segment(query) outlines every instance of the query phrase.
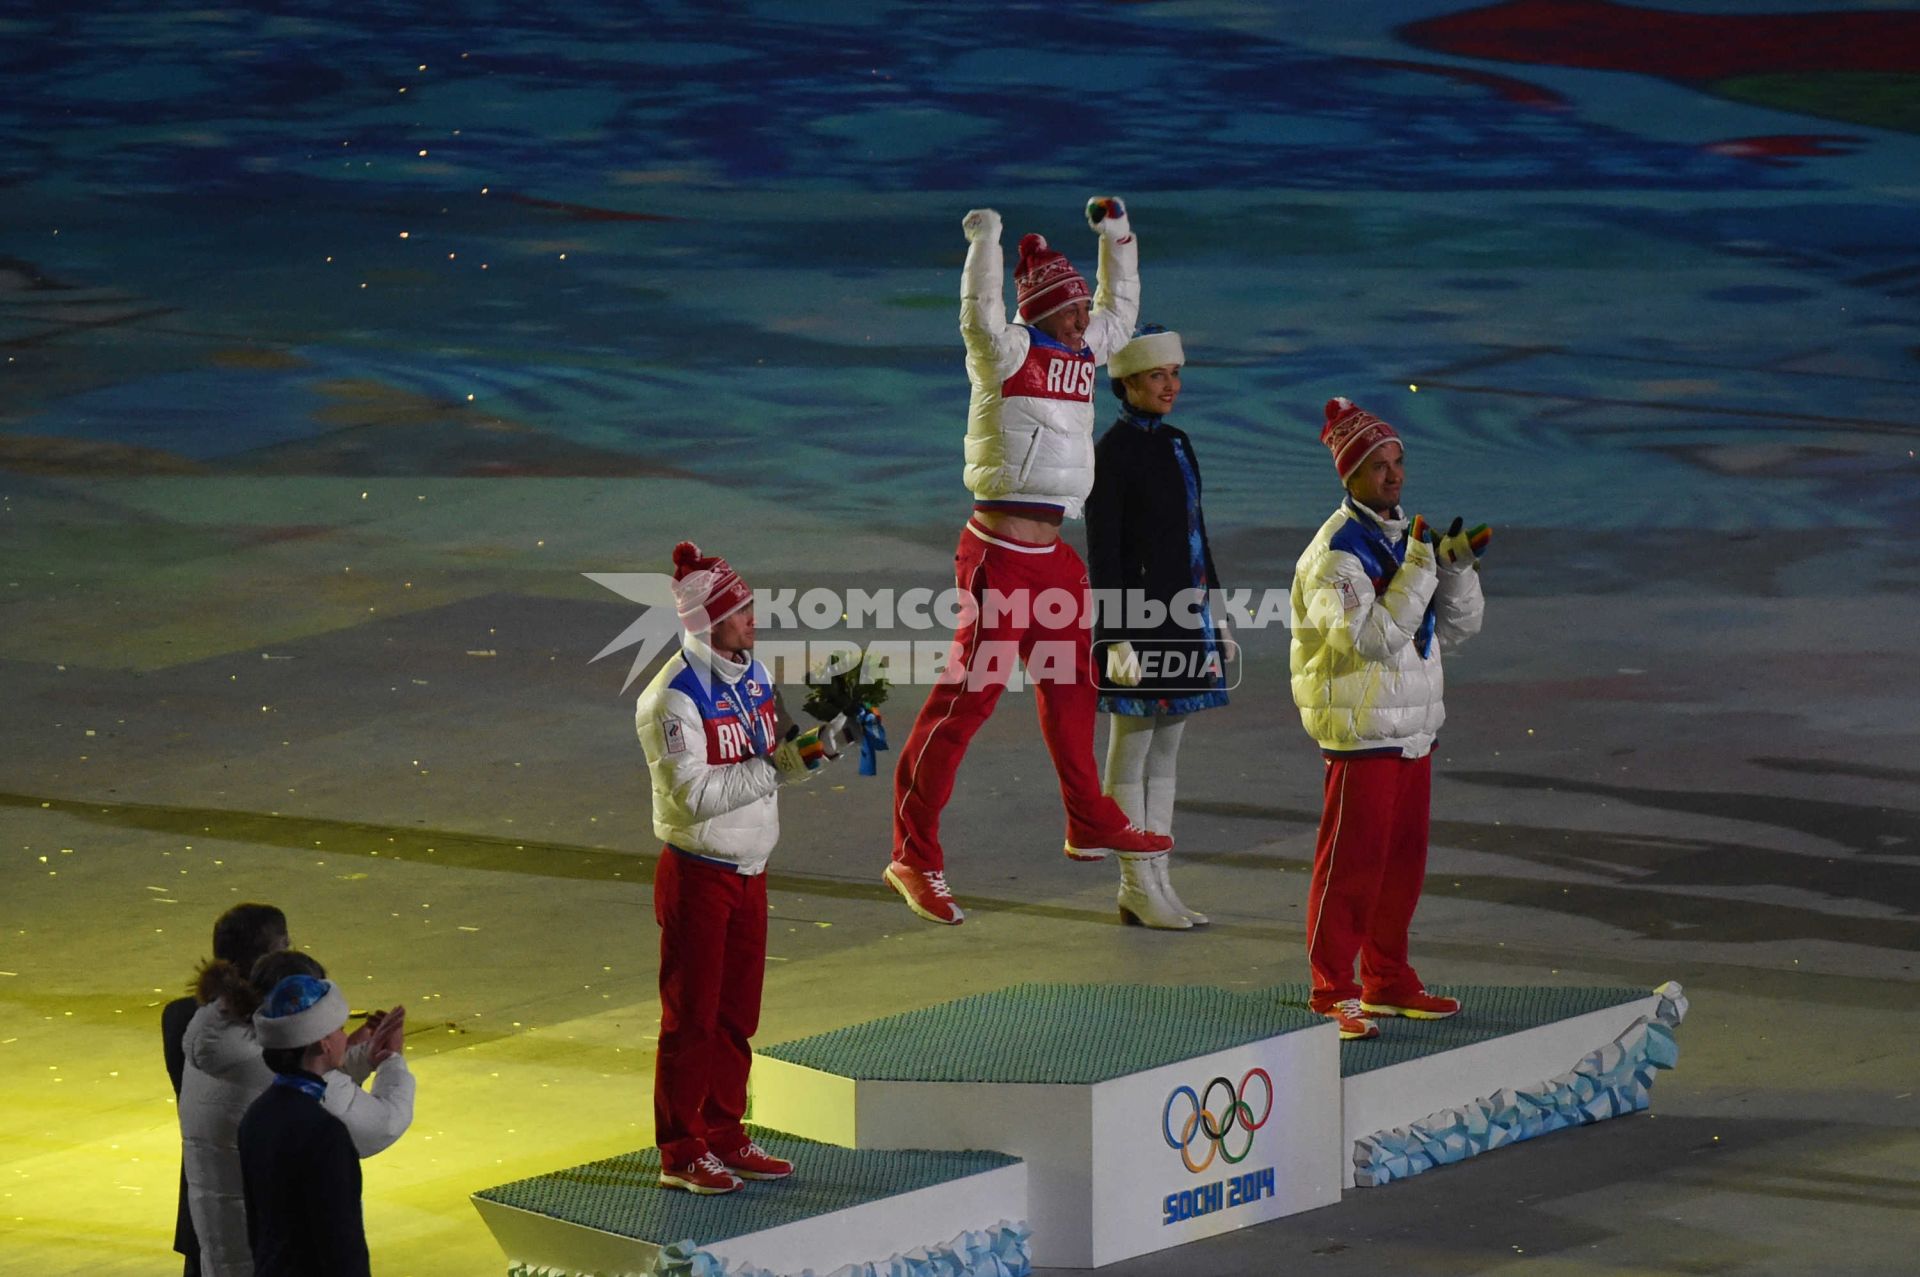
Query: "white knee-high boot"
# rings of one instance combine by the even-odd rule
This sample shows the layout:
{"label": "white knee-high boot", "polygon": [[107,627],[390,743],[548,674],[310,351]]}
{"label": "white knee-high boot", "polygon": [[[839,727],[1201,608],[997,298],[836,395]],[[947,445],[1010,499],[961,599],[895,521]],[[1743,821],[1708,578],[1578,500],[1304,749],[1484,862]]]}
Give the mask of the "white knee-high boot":
{"label": "white knee-high boot", "polygon": [[[1148,793],[1143,779],[1158,720],[1151,717],[1109,714],[1109,746],[1102,788],[1122,809],[1133,824],[1144,826]],[[1141,854],[1117,853],[1121,874],[1117,903],[1123,922],[1159,929],[1189,929],[1192,924],[1182,909],[1164,894],[1166,853]]]}
{"label": "white knee-high boot", "polygon": [[1151,718],[1152,730],[1146,745],[1141,777],[1145,792],[1145,828],[1170,835],[1173,821],[1177,783],[1177,757],[1186,721],[1185,715],[1168,715]]}
{"label": "white knee-high boot", "polygon": [[1108,749],[1103,778],[1103,791],[1119,805],[1131,824],[1144,828],[1146,793],[1144,778],[1147,759],[1152,741],[1154,718],[1109,713]]}
{"label": "white knee-high boot", "polygon": [[[1184,728],[1186,715],[1155,717],[1144,769],[1146,828],[1158,833],[1171,834],[1177,784],[1177,755]],[[1210,922],[1208,916],[1184,905],[1170,883],[1170,856],[1153,867],[1165,900],[1197,926]]]}
{"label": "white knee-high boot", "polygon": [[1167,896],[1164,884],[1166,853],[1115,853],[1121,868],[1121,881],[1116,902],[1123,923],[1157,929],[1182,930],[1192,928],[1193,922]]}
{"label": "white knee-high boot", "polygon": [[[1154,719],[1137,714],[1107,714],[1106,771],[1101,786],[1133,823],[1145,829],[1146,807],[1146,756],[1154,740]],[[1119,864],[1119,921],[1169,931],[1184,931],[1192,926],[1186,912],[1164,897],[1165,852],[1150,855],[1115,853]]]}
{"label": "white knee-high boot", "polygon": [[1209,916],[1187,906],[1177,895],[1170,881],[1170,855],[1162,855],[1156,864],[1150,867],[1157,877],[1161,897],[1169,907],[1177,911],[1193,925],[1207,925],[1210,921]]}

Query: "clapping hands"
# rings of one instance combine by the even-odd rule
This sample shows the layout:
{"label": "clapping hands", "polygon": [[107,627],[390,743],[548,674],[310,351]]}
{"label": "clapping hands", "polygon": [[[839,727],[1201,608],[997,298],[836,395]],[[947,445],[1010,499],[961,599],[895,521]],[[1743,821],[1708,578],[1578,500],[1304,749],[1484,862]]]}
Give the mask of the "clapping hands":
{"label": "clapping hands", "polygon": [[347,1044],[350,1049],[370,1042],[388,1013],[383,1010],[375,1010],[367,1013],[361,1026],[348,1035]]}
{"label": "clapping hands", "polygon": [[1440,540],[1437,548],[1442,565],[1461,570],[1476,563],[1491,539],[1493,529],[1484,523],[1462,532],[1462,518],[1455,517],[1447,535]]}
{"label": "clapping hands", "polygon": [[397,1005],[382,1016],[373,1033],[370,1045],[370,1061],[376,1068],[386,1059],[404,1053],[405,1006]]}
{"label": "clapping hands", "polygon": [[1445,534],[1441,534],[1417,514],[1409,530],[1409,540],[1431,544],[1437,568],[1444,573],[1457,573],[1473,567],[1491,539],[1492,529],[1484,523],[1463,531],[1463,518],[1456,516]]}
{"label": "clapping hands", "polygon": [[390,1010],[375,1010],[367,1013],[362,1025],[347,1037],[349,1048],[364,1045],[368,1047],[370,1065],[375,1067],[391,1056],[404,1054],[405,1014],[404,1006],[397,1005]]}

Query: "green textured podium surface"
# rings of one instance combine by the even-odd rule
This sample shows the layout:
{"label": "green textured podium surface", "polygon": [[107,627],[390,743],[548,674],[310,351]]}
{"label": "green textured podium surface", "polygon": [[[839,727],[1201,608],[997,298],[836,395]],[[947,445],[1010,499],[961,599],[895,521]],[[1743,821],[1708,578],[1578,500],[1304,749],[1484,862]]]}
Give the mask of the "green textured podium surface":
{"label": "green textured podium surface", "polygon": [[[1382,1032],[1380,1038],[1342,1043],[1341,1074],[1348,1077],[1651,997],[1651,989],[1621,987],[1435,986],[1429,992],[1461,999],[1462,1011],[1446,1020],[1424,1021],[1385,1017],[1375,1018]],[[1274,994],[1304,1002],[1310,989],[1305,985],[1276,987]]]}
{"label": "green textured podium surface", "polygon": [[1305,1009],[1304,993],[1297,1005],[1288,1005],[1267,991],[1237,992],[1211,987],[1037,984],[1015,986],[764,1048],[759,1054],[838,1076],[871,1081],[969,1082],[1088,1084],[1101,1082],[1327,1023]]}
{"label": "green textured podium surface", "polygon": [[664,1245],[688,1239],[703,1247],[1015,1164],[1021,1159],[989,1151],[855,1150],[756,1130],[755,1137],[768,1152],[795,1161],[796,1173],[785,1181],[751,1182],[737,1193],[704,1197],[658,1187],[659,1150],[650,1148],[482,1190],[475,1197],[580,1226]]}
{"label": "green textured podium surface", "polygon": [[[1003,989],[764,1048],[759,1054],[841,1077],[867,1081],[970,1082],[1092,1084],[1327,1023],[1308,1009],[1309,985],[1290,984],[1243,992],[1207,987],[1034,984]],[[1651,990],[1624,987],[1434,986],[1433,992],[1461,998],[1463,1011],[1439,1022],[1380,1017],[1381,1038],[1341,1044],[1341,1076],[1362,1073],[1646,998]]]}

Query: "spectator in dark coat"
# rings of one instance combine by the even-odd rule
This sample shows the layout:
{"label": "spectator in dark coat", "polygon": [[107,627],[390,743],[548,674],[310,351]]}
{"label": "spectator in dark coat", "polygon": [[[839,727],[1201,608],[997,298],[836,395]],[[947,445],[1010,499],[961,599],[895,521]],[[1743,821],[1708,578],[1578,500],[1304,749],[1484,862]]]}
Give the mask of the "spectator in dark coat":
{"label": "spectator in dark coat", "polygon": [[248,1229],[256,1277],[371,1277],[361,1207],[361,1176],[358,1156],[345,1124],[325,1109],[325,1074],[340,1067],[346,1057],[348,1004],[333,982],[299,974],[278,982],[254,1017],[255,1031],[275,1080],[247,1111],[238,1134]]}
{"label": "spectator in dark coat", "polygon": [[[161,1028],[166,1066],[177,1102],[180,1093],[185,1062],[182,1041],[186,1027],[199,1005],[192,994],[172,1000],[163,1008]],[[184,1160],[180,1176],[174,1250],[184,1257],[184,1277],[200,1277],[200,1256],[188,1203]]]}

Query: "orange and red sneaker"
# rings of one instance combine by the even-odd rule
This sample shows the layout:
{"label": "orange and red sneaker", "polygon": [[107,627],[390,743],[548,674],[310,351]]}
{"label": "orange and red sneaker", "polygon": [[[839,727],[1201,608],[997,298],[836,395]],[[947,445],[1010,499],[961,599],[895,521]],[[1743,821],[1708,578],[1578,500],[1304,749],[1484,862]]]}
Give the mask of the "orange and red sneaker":
{"label": "orange and red sneaker", "polygon": [[1459,1012],[1462,1004],[1455,998],[1432,995],[1422,988],[1407,994],[1395,995],[1362,996],[1358,1004],[1366,1014],[1432,1020],[1447,1018]]}
{"label": "orange and red sneaker", "polygon": [[958,905],[945,881],[943,871],[922,872],[895,860],[884,872],[883,877],[902,897],[915,914],[929,921],[949,925],[958,925],[964,921],[964,912]]}
{"label": "orange and red sneaker", "polygon": [[751,1180],[774,1180],[786,1178],[792,1174],[794,1166],[791,1161],[771,1156],[755,1142],[750,1141],[737,1150],[719,1155],[724,1166],[742,1179]]}
{"label": "orange and red sneaker", "polygon": [[1316,1008],[1316,1012],[1334,1021],[1338,1029],[1339,1037],[1342,1041],[1371,1039],[1379,1036],[1378,1026],[1363,1013],[1361,1000],[1349,998],[1322,1009]]}
{"label": "orange and red sneaker", "polygon": [[663,1161],[658,1183],[662,1187],[677,1188],[701,1195],[715,1195],[733,1192],[743,1187],[743,1181],[727,1169],[713,1153],[709,1152],[681,1166],[673,1167]]}
{"label": "orange and red sneaker", "polygon": [[1067,858],[1080,861],[1101,861],[1111,852],[1138,854],[1162,853],[1172,849],[1173,841],[1169,836],[1151,832],[1130,824],[1098,833],[1090,832],[1078,834],[1071,831],[1063,849]]}

